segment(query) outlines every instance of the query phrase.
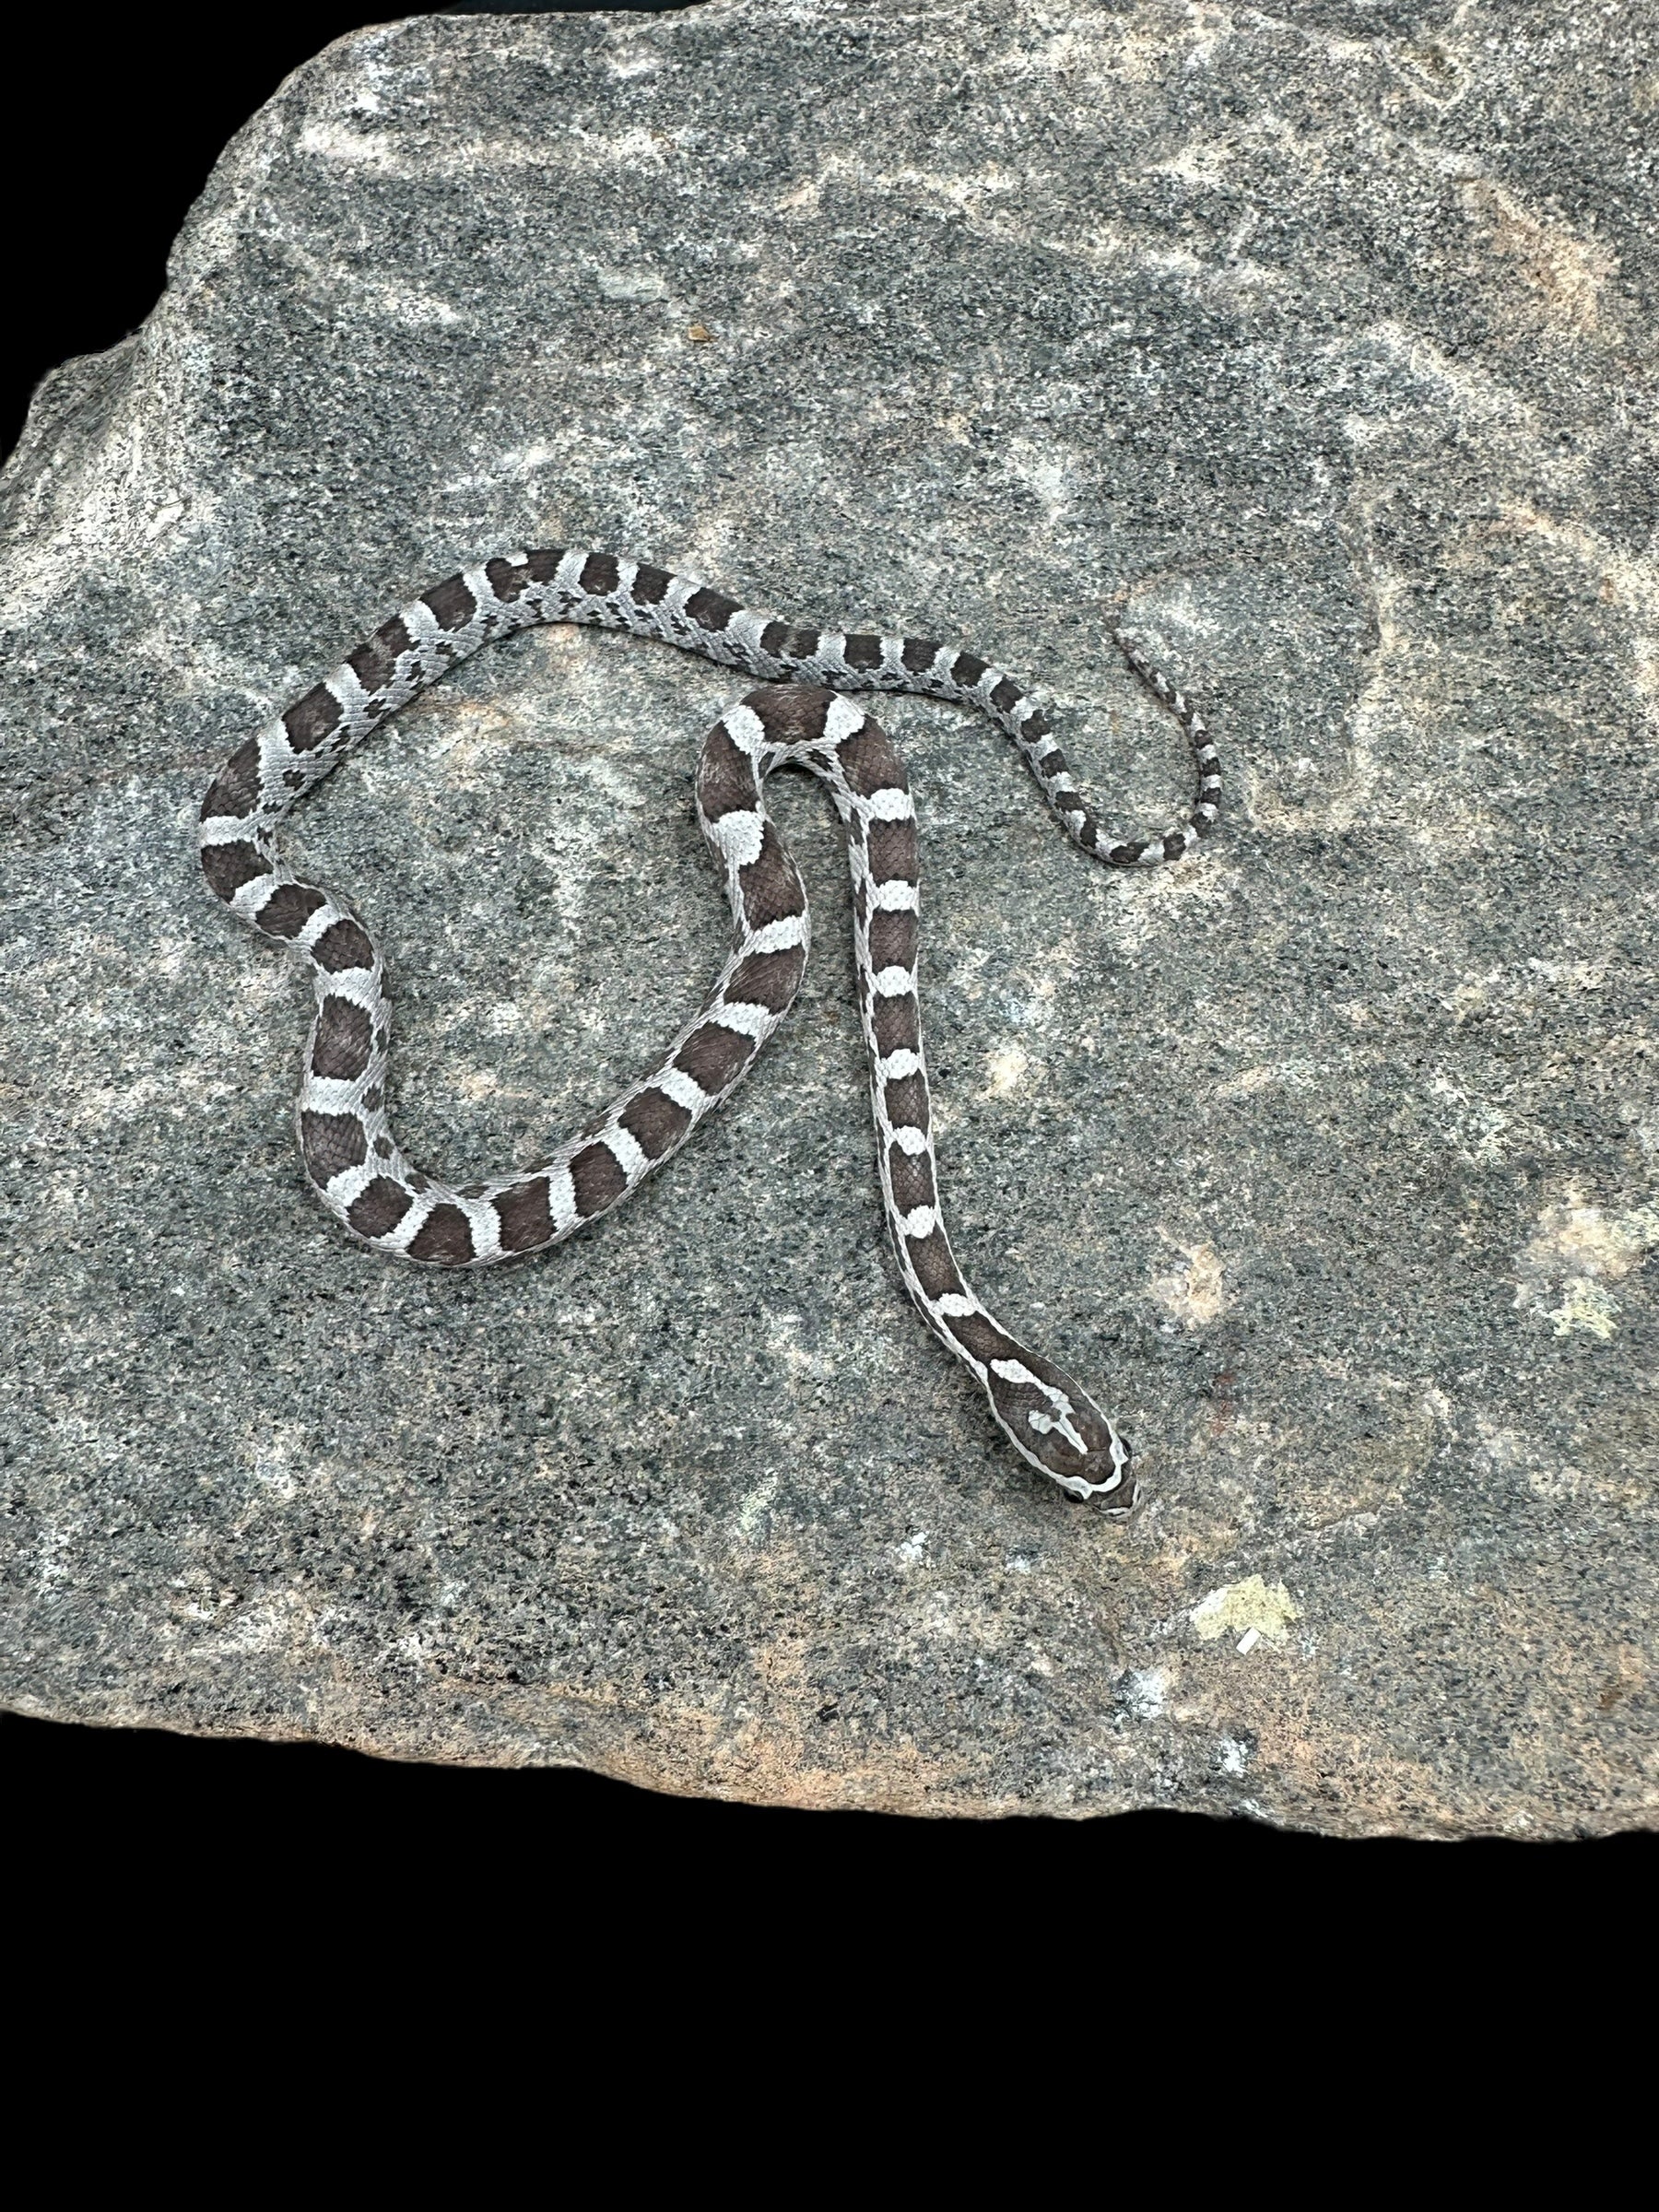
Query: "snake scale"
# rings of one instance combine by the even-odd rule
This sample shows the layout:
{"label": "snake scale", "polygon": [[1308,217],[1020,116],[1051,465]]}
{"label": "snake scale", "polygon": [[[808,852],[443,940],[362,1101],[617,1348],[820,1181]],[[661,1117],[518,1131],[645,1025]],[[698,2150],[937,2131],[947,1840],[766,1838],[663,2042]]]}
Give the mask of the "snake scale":
{"label": "snake scale", "polygon": [[[556,548],[502,556],[451,577],[408,603],[331,673],[230,755],[201,806],[200,857],[208,886],[243,923],[307,957],[318,1002],[296,1109],[304,1167],[326,1207],[356,1239],[385,1256],[448,1269],[480,1267],[553,1246],[618,1204],[677,1151],[700,1121],[729,1097],[793,1003],[806,965],[810,925],[803,880],[765,806],[761,786],[775,768],[801,766],[826,782],[848,835],[859,991],[886,1215],[905,1287],[932,1330],[985,1389],[995,1419],[1020,1455],[1076,1499],[1103,1498],[1108,1513],[1127,1514],[1137,1496],[1128,1444],[1073,1378],[1006,1331],[968,1286],[951,1251],[941,1211],[918,1005],[918,827],[904,765],[889,736],[847,694],[901,690],[981,709],[1015,741],[1073,841],[1109,866],[1142,866],[1182,857],[1218,819],[1219,765],[1200,715],[1125,637],[1117,641],[1135,672],[1187,732],[1197,767],[1197,797],[1187,818],[1158,837],[1113,841],[1099,826],[1039,705],[1004,669],[975,655],[924,640],[799,629],[659,568],[597,551]],[[342,899],[296,877],[279,854],[276,832],[291,806],[385,720],[484,645],[541,623],[590,624],[668,642],[763,680],[712,726],[696,777],[698,819],[724,873],[733,920],[730,951],[712,990],[659,1062],[578,1134],[535,1164],[451,1188],[418,1171],[399,1150],[386,1112],[390,1014],[381,957],[362,921]]]}

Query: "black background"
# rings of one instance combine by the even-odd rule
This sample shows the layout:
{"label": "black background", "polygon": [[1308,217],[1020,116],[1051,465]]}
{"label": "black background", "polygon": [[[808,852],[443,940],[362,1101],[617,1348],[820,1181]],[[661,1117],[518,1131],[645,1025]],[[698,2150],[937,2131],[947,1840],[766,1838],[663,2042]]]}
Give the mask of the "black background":
{"label": "black background", "polygon": [[[452,1889],[457,1869],[505,1898],[638,1878],[648,1915],[678,1894],[688,1915],[764,1875],[766,1892],[798,1882],[800,1913],[822,1924],[855,1895],[924,1927],[967,1885],[995,1914],[1047,1912],[1060,1896],[1083,1912],[1091,1937],[1111,1938],[1098,1902],[1188,1928],[1218,1917],[1310,1926],[1334,1908],[1350,1937],[1406,1888],[1428,1884],[1461,1919],[1463,1939],[1535,1939],[1540,1906],[1592,1946],[1604,1908],[1629,1935],[1622,1903],[1646,1898],[1659,1836],[1630,1836],[1562,1846],[1482,1840],[1444,1851],[1392,1839],[1352,1844],[1192,1815],[1149,1812],[1095,1821],[926,1822],[851,1813],[802,1813],[668,1798],[572,1771],[498,1772],[396,1765],[322,1746],[209,1741],[150,1732],[77,1728],[0,1714],[0,1791],[8,1845],[40,1857],[88,1853],[129,1878],[189,1890],[236,1864],[290,1880],[327,1860],[346,1881],[383,1882],[389,1869]],[[105,349],[141,324],[162,289],[168,248],[225,142],[291,71],[330,41],[377,18],[370,7],[300,6],[249,11],[241,29],[229,18],[98,11],[95,37],[85,19],[31,12],[7,28],[8,122],[0,140],[0,203],[8,208],[0,452],[11,451],[39,378],[63,359]]]}

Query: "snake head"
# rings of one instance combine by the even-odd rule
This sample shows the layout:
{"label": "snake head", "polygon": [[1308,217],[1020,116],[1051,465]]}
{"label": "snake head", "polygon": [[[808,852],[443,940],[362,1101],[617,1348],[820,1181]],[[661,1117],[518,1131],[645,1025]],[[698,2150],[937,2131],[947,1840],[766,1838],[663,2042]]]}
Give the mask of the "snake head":
{"label": "snake head", "polygon": [[1071,1496],[1084,1501],[1099,1498],[1106,1500],[1101,1509],[1111,1517],[1126,1517],[1139,1500],[1139,1484],[1131,1471],[1132,1449],[1109,1420],[1099,1416],[1105,1434],[1100,1444],[1085,1455],[1080,1466],[1075,1465],[1060,1469],[1043,1461],[1045,1470]]}
{"label": "snake head", "polygon": [[993,1359],[985,1379],[996,1419],[1022,1455],[1080,1502],[1102,1498],[1104,1512],[1112,1517],[1125,1517],[1137,1500],[1140,1490],[1130,1468],[1132,1451],[1127,1441],[1077,1382],[1040,1355],[1020,1347],[1018,1358]]}

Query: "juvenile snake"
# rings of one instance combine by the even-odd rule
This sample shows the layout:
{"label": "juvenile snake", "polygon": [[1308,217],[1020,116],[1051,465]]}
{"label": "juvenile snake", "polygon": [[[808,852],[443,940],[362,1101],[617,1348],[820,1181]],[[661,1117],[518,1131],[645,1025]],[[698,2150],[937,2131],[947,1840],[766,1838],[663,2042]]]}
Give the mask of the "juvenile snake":
{"label": "juvenile snake", "polygon": [[[447,579],[408,604],[286,712],[240,746],[219,771],[201,806],[200,852],[207,884],[241,921],[307,956],[318,1005],[296,1107],[304,1165],[324,1203],[353,1236],[383,1255],[443,1268],[481,1267],[559,1242],[635,1190],[734,1089],[792,1005],[806,961],[810,924],[802,878],[766,809],[760,786],[776,767],[803,766],[826,782],[848,833],[858,982],[886,1215],[906,1289],[935,1333],[985,1389],[996,1421],[1020,1454],[1077,1499],[1106,1498],[1108,1513],[1127,1514],[1136,1499],[1128,1445],[1075,1380],[1008,1333],[969,1288],[951,1252],[940,1208],[917,992],[918,857],[916,818],[903,763],[887,733],[841,693],[887,690],[917,693],[982,709],[1016,742],[1074,841],[1110,866],[1142,866],[1182,857],[1218,819],[1218,759],[1197,712],[1125,637],[1117,641],[1133,669],[1187,731],[1198,771],[1197,798],[1186,818],[1153,839],[1110,840],[1078,791],[1042,712],[1002,667],[930,641],[796,629],[664,570],[600,552],[555,548],[501,557]],[[698,820],[724,871],[733,918],[731,949],[713,989],[655,1067],[544,1160],[453,1189],[418,1171],[398,1148],[385,1110],[390,1022],[381,955],[346,902],[296,877],[279,854],[275,833],[291,806],[381,724],[479,648],[538,623],[592,624],[671,643],[765,680],[716,722],[702,744],[697,783]]]}

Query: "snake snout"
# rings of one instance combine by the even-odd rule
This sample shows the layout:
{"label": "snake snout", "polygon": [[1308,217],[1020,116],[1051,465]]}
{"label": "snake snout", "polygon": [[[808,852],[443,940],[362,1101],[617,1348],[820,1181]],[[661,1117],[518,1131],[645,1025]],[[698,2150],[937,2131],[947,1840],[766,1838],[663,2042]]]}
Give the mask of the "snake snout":
{"label": "snake snout", "polygon": [[1089,1452],[1081,1469],[1081,1486],[1074,1494],[1082,1498],[1102,1500],[1102,1510],[1113,1515],[1126,1514],[1139,1500],[1139,1485],[1131,1469],[1132,1450],[1127,1441],[1121,1437],[1110,1422],[1101,1420],[1106,1434],[1104,1442]]}

